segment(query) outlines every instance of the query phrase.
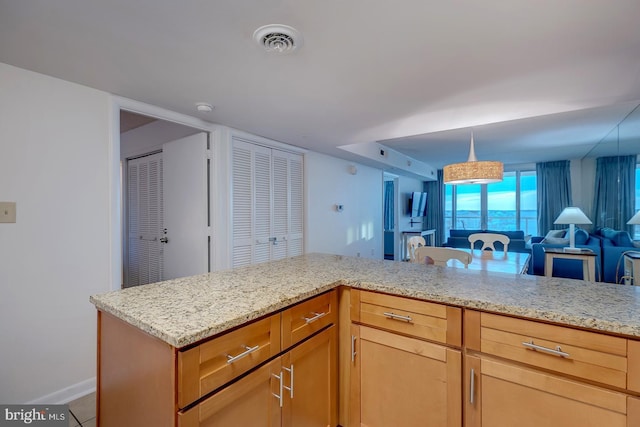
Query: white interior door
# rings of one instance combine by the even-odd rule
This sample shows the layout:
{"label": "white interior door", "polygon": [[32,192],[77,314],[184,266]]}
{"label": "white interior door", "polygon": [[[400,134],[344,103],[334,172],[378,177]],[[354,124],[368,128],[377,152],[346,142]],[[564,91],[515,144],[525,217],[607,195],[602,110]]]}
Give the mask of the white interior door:
{"label": "white interior door", "polygon": [[162,280],[162,249],[160,241],[162,234],[162,153],[156,153],[142,157],[127,160],[127,244],[125,262],[124,286],[128,287],[156,282]]}
{"label": "white interior door", "polygon": [[163,144],[163,205],[164,225],[163,248],[164,280],[206,273],[209,269],[209,257],[208,190],[207,134],[203,132]]}

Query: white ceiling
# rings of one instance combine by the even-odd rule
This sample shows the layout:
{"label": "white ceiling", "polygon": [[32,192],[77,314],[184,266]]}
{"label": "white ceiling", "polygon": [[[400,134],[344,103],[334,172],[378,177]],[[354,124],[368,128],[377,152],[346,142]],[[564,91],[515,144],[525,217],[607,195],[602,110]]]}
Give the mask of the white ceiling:
{"label": "white ceiling", "polygon": [[[376,141],[434,166],[466,160],[470,130],[474,128],[477,158],[519,163],[582,157],[595,152],[595,146],[639,103],[640,89],[640,1],[612,0],[395,0],[240,0],[228,1],[120,0],[98,1],[66,0],[0,0],[0,61],[306,148],[346,158],[353,157],[338,146]],[[251,39],[255,28],[272,23],[292,25],[304,36],[304,46],[289,55],[267,54]],[[197,113],[195,103],[204,101],[215,105],[213,113]]]}

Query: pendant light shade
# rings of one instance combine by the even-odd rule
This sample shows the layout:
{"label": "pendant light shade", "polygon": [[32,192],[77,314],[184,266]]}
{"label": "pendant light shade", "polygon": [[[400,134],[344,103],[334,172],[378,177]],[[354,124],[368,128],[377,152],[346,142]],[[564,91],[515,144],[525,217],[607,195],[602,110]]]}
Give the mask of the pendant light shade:
{"label": "pendant light shade", "polygon": [[444,167],[443,173],[444,183],[453,185],[462,184],[485,184],[499,182],[503,180],[503,166],[502,162],[494,161],[478,161],[475,154],[473,132],[471,138],[468,162],[451,164]]}

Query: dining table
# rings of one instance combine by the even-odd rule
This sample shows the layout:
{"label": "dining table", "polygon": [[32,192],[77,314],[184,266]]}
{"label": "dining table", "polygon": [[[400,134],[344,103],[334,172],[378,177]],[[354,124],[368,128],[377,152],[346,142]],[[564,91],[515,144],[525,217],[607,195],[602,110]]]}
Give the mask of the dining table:
{"label": "dining table", "polygon": [[[528,271],[530,253],[495,251],[489,250],[454,248],[471,254],[472,259],[467,268],[473,270],[479,270],[505,273],[524,274]],[[464,264],[457,260],[448,260],[447,266],[459,268],[464,268]]]}

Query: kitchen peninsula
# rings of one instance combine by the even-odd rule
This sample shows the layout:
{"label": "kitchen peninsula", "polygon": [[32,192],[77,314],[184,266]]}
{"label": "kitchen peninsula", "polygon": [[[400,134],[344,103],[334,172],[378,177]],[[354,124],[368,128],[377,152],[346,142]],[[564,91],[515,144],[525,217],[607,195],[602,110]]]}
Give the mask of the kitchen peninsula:
{"label": "kitchen peninsula", "polygon": [[[512,416],[491,405],[507,396],[523,397],[535,403],[512,405],[512,411],[543,418],[550,408],[573,408],[564,416],[571,417],[565,425],[597,425],[598,420],[607,419],[607,425],[629,426],[640,419],[640,288],[545,277],[494,273],[322,254],[311,254],[289,259],[121,290],[90,297],[98,312],[98,425],[140,425],[169,426],[216,425],[216,417],[224,418],[225,405],[237,400],[230,387],[256,402],[249,415],[270,420],[252,425],[294,425],[314,410],[326,415],[327,424],[358,425],[376,417],[369,390],[371,360],[383,360],[384,354],[371,352],[394,346],[405,355],[431,355],[423,373],[440,367],[447,380],[437,379],[437,384],[447,384],[440,392],[444,408],[439,425],[509,425]],[[291,407],[288,402],[305,396],[304,383],[293,391],[294,377],[304,379],[305,356],[321,353],[323,368],[312,383],[326,385],[328,398],[314,398],[328,408]],[[263,381],[266,391],[261,394],[245,392]],[[272,398],[276,409],[270,406],[260,413],[266,397]],[[545,393],[544,384],[555,384],[557,392]],[[546,405],[547,410],[537,411],[535,402]]]}

